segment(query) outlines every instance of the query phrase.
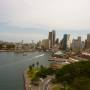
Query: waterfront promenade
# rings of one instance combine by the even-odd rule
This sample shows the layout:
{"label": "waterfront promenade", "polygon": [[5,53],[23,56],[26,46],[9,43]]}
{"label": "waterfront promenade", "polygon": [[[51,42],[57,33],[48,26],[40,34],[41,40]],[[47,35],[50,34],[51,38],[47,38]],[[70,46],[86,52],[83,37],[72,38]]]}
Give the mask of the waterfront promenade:
{"label": "waterfront promenade", "polygon": [[31,81],[27,73],[28,71],[28,69],[24,71],[24,84],[25,90],[40,90],[39,86],[36,86],[31,84],[30,85]]}
{"label": "waterfront promenade", "polygon": [[27,74],[28,68],[24,73],[24,82],[25,90],[30,90],[30,80]]}

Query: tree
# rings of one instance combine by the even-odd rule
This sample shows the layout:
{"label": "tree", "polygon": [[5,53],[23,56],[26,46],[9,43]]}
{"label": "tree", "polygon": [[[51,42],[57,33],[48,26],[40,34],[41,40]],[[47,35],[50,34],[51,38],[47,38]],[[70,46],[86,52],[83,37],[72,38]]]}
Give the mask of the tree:
{"label": "tree", "polygon": [[[79,62],[71,64],[65,66],[61,69],[57,71],[56,75],[56,79],[58,82],[64,84],[62,83],[66,81],[68,85],[72,86],[73,88],[77,88],[75,89],[71,89],[73,90],[90,90],[90,89],[89,85],[90,86],[89,82],[90,84],[90,61],[81,61],[83,62]],[[84,87],[87,89],[81,89],[83,88],[83,83],[85,86]],[[88,88],[89,86],[89,89]],[[77,89],[78,88],[80,89]]]}
{"label": "tree", "polygon": [[90,78],[85,77],[81,77],[79,78],[75,78],[71,85],[71,86],[73,89],[74,90],[90,90]]}
{"label": "tree", "polygon": [[34,62],[32,65],[33,69],[35,66]]}
{"label": "tree", "polygon": [[31,72],[32,70],[32,66],[30,64],[29,69]]}
{"label": "tree", "polygon": [[38,61],[36,64],[38,69],[39,63]]}
{"label": "tree", "polygon": [[44,68],[43,64],[42,66],[41,64],[40,69]]}

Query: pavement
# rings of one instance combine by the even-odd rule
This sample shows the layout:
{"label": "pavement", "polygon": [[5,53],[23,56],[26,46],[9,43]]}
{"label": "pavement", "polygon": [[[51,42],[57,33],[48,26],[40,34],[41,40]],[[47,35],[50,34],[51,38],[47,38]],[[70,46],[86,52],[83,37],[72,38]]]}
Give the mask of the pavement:
{"label": "pavement", "polygon": [[47,76],[47,78],[46,78],[40,83],[40,87],[39,90],[52,90],[50,84],[50,82],[53,77],[51,76]]}

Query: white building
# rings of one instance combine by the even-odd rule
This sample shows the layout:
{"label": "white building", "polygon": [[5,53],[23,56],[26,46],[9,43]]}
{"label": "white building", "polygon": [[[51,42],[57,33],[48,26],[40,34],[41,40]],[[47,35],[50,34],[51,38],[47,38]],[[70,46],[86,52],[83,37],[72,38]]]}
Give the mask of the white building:
{"label": "white building", "polygon": [[70,49],[71,47],[72,39],[70,34],[68,34],[67,39],[67,48]]}
{"label": "white building", "polygon": [[84,42],[81,41],[81,37],[78,37],[78,39],[73,39],[72,44],[72,50],[77,51],[79,51],[83,49],[84,47]]}

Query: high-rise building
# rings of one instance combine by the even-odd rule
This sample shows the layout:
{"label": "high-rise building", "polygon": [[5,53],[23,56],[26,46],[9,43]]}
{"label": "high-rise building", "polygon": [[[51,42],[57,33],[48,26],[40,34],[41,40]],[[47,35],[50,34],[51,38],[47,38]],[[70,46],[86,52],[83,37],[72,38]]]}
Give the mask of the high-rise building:
{"label": "high-rise building", "polygon": [[87,35],[87,40],[85,42],[85,47],[86,49],[90,49],[90,34]]}
{"label": "high-rise building", "polygon": [[77,51],[79,51],[83,49],[84,47],[84,42],[81,41],[81,37],[79,35],[78,39],[73,39],[72,44],[72,50]]}
{"label": "high-rise building", "polygon": [[53,29],[52,34],[52,44],[54,47],[55,43],[55,31]]}
{"label": "high-rise building", "polygon": [[90,42],[90,34],[87,35],[87,40],[89,40]]}
{"label": "high-rise building", "polygon": [[48,41],[49,39],[49,48],[52,48],[52,32],[49,32]]}
{"label": "high-rise building", "polygon": [[43,39],[42,42],[42,48],[45,49],[49,49],[49,40],[47,39]]}
{"label": "high-rise building", "polygon": [[71,39],[71,35],[69,34],[64,34],[64,36],[62,42],[62,46],[64,50],[67,50],[71,48],[71,44],[72,40]]}
{"label": "high-rise building", "polygon": [[53,48],[53,47],[55,44],[55,39],[56,35],[54,30],[51,32],[49,32],[48,41],[49,39],[49,48]]}
{"label": "high-rise building", "polygon": [[57,38],[55,42],[55,44],[59,44],[59,38]]}
{"label": "high-rise building", "polygon": [[41,49],[42,42],[39,40],[37,43],[37,48]]}

